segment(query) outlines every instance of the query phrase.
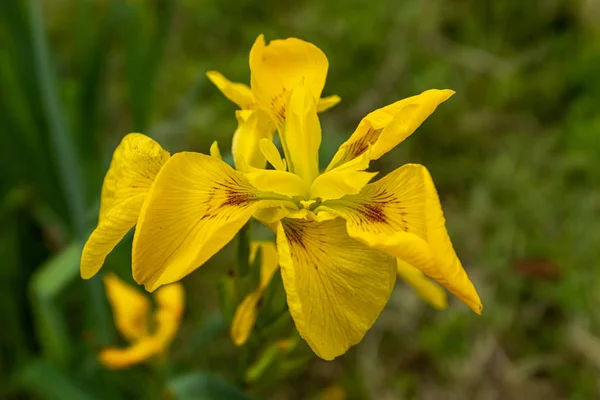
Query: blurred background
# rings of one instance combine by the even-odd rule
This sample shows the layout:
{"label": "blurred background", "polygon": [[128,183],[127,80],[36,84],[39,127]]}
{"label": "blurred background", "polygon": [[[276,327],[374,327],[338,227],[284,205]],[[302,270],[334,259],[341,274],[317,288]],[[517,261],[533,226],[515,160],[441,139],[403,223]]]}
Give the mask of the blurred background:
{"label": "blurred background", "polygon": [[[250,397],[276,399],[529,399],[587,399],[600,397],[600,73],[600,0],[481,1],[477,0],[334,1],[132,0],[6,0],[0,2],[0,315],[0,399],[244,399]],[[295,36],[315,43],[327,54],[331,65],[324,95],[339,94],[343,103],[321,116],[323,132],[322,160],[328,160],[365,114],[379,107],[430,88],[452,88],[458,93],[434,113],[413,136],[382,158],[376,167],[387,172],[408,161],[427,165],[438,187],[454,245],[482,298],[485,312],[480,318],[453,297],[446,311],[437,311],[418,298],[410,287],[399,281],[387,307],[361,344],[333,362],[318,360],[306,347],[293,357],[261,361],[273,338],[258,336],[240,350],[228,338],[228,317],[222,306],[222,280],[236,253],[223,252],[185,279],[188,306],[165,368],[146,363],[123,371],[108,371],[95,360],[99,348],[122,342],[115,329],[100,277],[85,282],[79,278],[79,258],[82,244],[96,224],[101,184],[115,146],[127,132],[145,132],[172,152],[184,150],[206,152],[215,139],[226,155],[236,124],[233,106],[205,77],[206,70],[217,69],[233,80],[249,83],[248,51],[260,32],[270,39]],[[103,271],[113,271],[132,283],[130,272],[131,234],[108,258]]]}

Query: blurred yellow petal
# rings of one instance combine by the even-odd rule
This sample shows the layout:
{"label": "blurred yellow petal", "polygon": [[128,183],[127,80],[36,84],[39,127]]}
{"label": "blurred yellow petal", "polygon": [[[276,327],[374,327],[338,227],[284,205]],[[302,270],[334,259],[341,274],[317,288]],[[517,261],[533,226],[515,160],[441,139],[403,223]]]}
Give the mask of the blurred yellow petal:
{"label": "blurred yellow petal", "polygon": [[280,204],[254,188],[240,172],[234,170],[225,163],[213,157],[197,153],[182,152],[175,155],[168,161],[158,175],[141,212],[133,243],[133,276],[138,283],[144,284],[147,290],[152,291],[160,286],[177,281],[202,265],[232,239],[257,209]]}
{"label": "blurred yellow petal", "polygon": [[321,392],[318,397],[319,400],[347,400],[347,395],[343,388],[337,384],[335,384],[330,386]]}
{"label": "blurred yellow petal", "polygon": [[120,369],[127,368],[136,364],[146,361],[160,352],[162,347],[158,340],[152,337],[144,337],[131,346],[124,348],[106,348],[99,353],[98,359],[103,365],[109,369]]}
{"label": "blurred yellow petal", "polygon": [[233,319],[230,331],[230,335],[234,344],[238,346],[245,344],[255,324],[258,314],[258,303],[262,297],[262,291],[258,290],[255,290],[245,297],[244,299],[237,308]]}
{"label": "blurred yellow petal", "polygon": [[259,146],[261,139],[272,141],[275,131],[275,127],[265,113],[261,111],[236,111],[236,117],[238,121],[238,126],[233,136],[232,145],[232,151],[235,165],[237,170],[242,171],[247,171],[249,167],[252,167],[261,169],[266,167],[266,158],[261,152]]}
{"label": "blurred yellow petal", "polygon": [[254,263],[256,257],[260,250],[261,258],[260,283],[258,288],[246,296],[236,310],[231,326],[230,335],[234,343],[239,346],[243,345],[247,340],[255,324],[258,314],[258,304],[263,295],[265,290],[273,276],[279,265],[279,257],[275,243],[271,241],[252,241],[250,244],[250,263]]}
{"label": "blurred yellow petal", "polygon": [[299,333],[319,357],[330,360],[346,352],[348,348],[360,342],[368,329],[372,326],[387,302],[394,285],[396,272],[396,260],[383,252],[369,248],[360,242],[347,236],[344,220],[340,218],[324,222],[284,219],[279,225],[277,232],[277,243],[280,259],[281,271],[289,308]]}
{"label": "blurred yellow petal", "polygon": [[267,46],[263,35],[259,35],[250,52],[251,87],[258,107],[267,111],[273,120],[282,123],[285,117],[287,99],[293,88],[301,82],[305,84],[315,103],[319,99],[324,86],[328,68],[328,61],[324,53],[317,47],[310,43],[294,38],[290,38],[283,40],[273,40]]}
{"label": "blurred yellow petal", "polygon": [[319,173],[319,149],[321,142],[321,129],[316,109],[316,103],[315,99],[304,84],[300,82],[292,91],[289,99],[289,103],[285,113],[285,129],[280,132],[283,146],[286,153],[286,158],[290,171],[302,178],[306,182],[311,183]]}
{"label": "blurred yellow petal", "polygon": [[155,141],[144,135],[135,132],[124,137],[115,151],[108,171],[105,178],[102,190],[99,223],[84,246],[81,259],[80,272],[82,278],[88,279],[94,276],[102,266],[106,257],[135,224],[146,195],[157,173],[169,158],[169,153],[163,149]]}
{"label": "blurred yellow petal", "polygon": [[273,167],[277,170],[286,171],[286,162],[282,159],[278,149],[272,141],[264,138],[259,142],[259,147],[262,154]]}
{"label": "blurred yellow petal", "polygon": [[160,288],[153,294],[156,302],[157,308],[155,315],[155,320],[156,330],[153,336],[156,338],[161,345],[161,351],[167,348],[173,339],[179,328],[185,307],[185,291],[182,284],[178,283],[174,283]]}
{"label": "blurred yellow petal", "polygon": [[477,314],[481,314],[483,306],[475,288],[466,273],[454,250],[445,225],[445,220],[439,198],[431,176],[425,167],[419,166],[423,176],[426,194],[426,222],[428,242],[430,247],[433,260],[433,268],[427,269],[422,269],[424,273],[436,280],[467,305]]}
{"label": "blurred yellow petal", "polygon": [[266,289],[272,277],[279,265],[279,257],[276,245],[271,241],[252,241],[250,244],[250,263],[254,263],[256,257],[260,251],[261,260],[260,283],[259,288],[262,290]]}
{"label": "blurred yellow petal", "polygon": [[317,110],[320,113],[326,111],[331,108],[338,104],[341,100],[341,98],[337,95],[331,95],[333,96],[329,96],[322,98],[318,99]]}
{"label": "blurred yellow petal", "polygon": [[423,272],[407,263],[397,258],[397,273],[400,278],[412,286],[420,297],[435,308],[440,310],[447,308],[447,296],[445,291],[439,286],[428,278]]}
{"label": "blurred yellow petal", "polygon": [[328,171],[359,156],[371,147],[370,160],[376,160],[400,143],[414,132],[440,104],[452,96],[455,92],[447,89],[443,90],[432,89],[424,92],[419,95],[407,98],[372,112],[362,120],[356,130],[346,142],[340,146],[327,168]]}
{"label": "blurred yellow petal", "polygon": [[143,293],[131,286],[126,284],[115,275],[111,273],[103,276],[107,298],[112,310],[116,328],[123,337],[131,342],[148,335],[148,314],[150,307],[150,303]]}
{"label": "blurred yellow petal", "polygon": [[222,160],[222,158],[217,141],[214,141],[210,148],[210,155],[220,160]]}
{"label": "blurred yellow petal", "polygon": [[236,104],[242,109],[252,109],[254,106],[254,97],[249,87],[245,84],[232,82],[226,78],[220,73],[216,71],[208,71],[206,74],[213,84],[230,100]]}

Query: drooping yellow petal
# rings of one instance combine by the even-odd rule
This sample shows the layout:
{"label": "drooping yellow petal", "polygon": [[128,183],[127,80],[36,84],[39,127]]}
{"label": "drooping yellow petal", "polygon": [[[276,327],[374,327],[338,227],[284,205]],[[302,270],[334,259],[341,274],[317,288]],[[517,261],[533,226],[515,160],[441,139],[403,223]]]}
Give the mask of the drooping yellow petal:
{"label": "drooping yellow petal", "polygon": [[230,335],[235,345],[240,346],[246,342],[255,324],[258,314],[258,304],[279,265],[279,258],[275,244],[270,241],[252,241],[250,244],[250,263],[254,262],[259,250],[261,251],[261,260],[260,283],[258,288],[245,297],[236,310],[231,326]]}
{"label": "drooping yellow petal", "polygon": [[283,146],[286,154],[286,158],[290,171],[299,176],[307,183],[311,183],[319,173],[319,155],[318,153],[321,142],[321,129],[316,109],[316,103],[315,99],[304,84],[300,83],[291,92],[285,115],[285,129],[280,132]]}
{"label": "drooping yellow petal", "polygon": [[359,156],[371,147],[370,159],[374,160],[379,158],[412,134],[439,105],[453,95],[454,91],[446,89],[442,90],[432,89],[424,92],[419,95],[407,98],[372,112],[364,118],[350,138],[344,143],[340,147],[327,168],[328,171]]}
{"label": "drooping yellow petal", "polygon": [[247,171],[248,167],[252,167],[261,169],[266,167],[266,158],[261,152],[259,146],[261,140],[265,139],[272,141],[275,131],[275,127],[268,116],[262,111],[258,110],[254,111],[244,110],[242,111],[236,111],[236,117],[238,121],[238,126],[233,136],[232,143],[232,152],[236,169],[240,171]]}
{"label": "drooping yellow petal", "polygon": [[254,109],[254,97],[250,88],[246,84],[232,82],[226,78],[220,73],[216,71],[208,71],[206,74],[207,76],[227,98],[239,106],[239,107],[244,110]]}
{"label": "drooping yellow petal", "polygon": [[106,367],[109,369],[123,369],[145,361],[159,353],[161,349],[161,345],[157,339],[153,337],[143,337],[131,346],[124,348],[117,348],[113,347],[107,348],[101,351],[98,356],[99,361]]}
{"label": "drooping yellow petal", "polygon": [[433,268],[422,271],[440,283],[478,314],[482,314],[483,306],[475,288],[466,273],[454,250],[445,225],[445,220],[439,198],[432,179],[426,167],[420,166],[420,170],[423,176],[426,195],[426,222],[428,242],[431,252],[433,260]]}
{"label": "drooping yellow petal", "polygon": [[322,98],[318,99],[317,110],[320,113],[326,111],[331,108],[338,104],[341,100],[341,98],[337,95],[331,95],[333,96],[329,96]]}
{"label": "drooping yellow petal", "polygon": [[445,291],[435,283],[428,278],[423,272],[407,263],[397,258],[397,273],[400,278],[412,286],[420,297],[435,308],[440,310],[447,308],[447,296]]}
{"label": "drooping yellow petal", "polygon": [[103,275],[106,295],[112,310],[116,328],[123,337],[131,342],[148,335],[148,315],[150,307],[150,303],[143,293],[126,284],[115,275],[111,273]]}
{"label": "drooping yellow petal", "polygon": [[138,133],[133,133],[124,137],[114,153],[111,164],[104,181],[102,190],[99,223],[84,246],[81,259],[80,272],[82,278],[88,279],[94,276],[102,266],[106,257],[135,224],[146,195],[157,173],[169,158],[169,153],[153,140],[146,136]]}
{"label": "drooping yellow petal", "polygon": [[261,193],[249,184],[243,173],[234,170],[225,163],[213,157],[197,153],[184,153],[175,154],[165,165],[158,175],[140,214],[133,244],[133,275],[135,280],[151,291],[162,285],[177,281],[199,267],[230,241],[256,210],[262,207],[276,206],[281,202],[269,200],[268,194]]}
{"label": "drooping yellow petal", "polygon": [[278,124],[284,121],[286,113],[286,102],[293,88],[303,81],[315,102],[319,99],[325,83],[328,67],[328,61],[324,53],[317,47],[310,43],[294,38],[290,38],[283,40],[273,40],[267,46],[263,35],[259,35],[250,52],[251,87],[258,107],[267,111]]}
{"label": "drooping yellow petal", "polygon": [[324,201],[316,211],[327,211],[345,218],[349,235],[372,247],[383,250],[417,268],[440,283],[477,313],[481,313],[481,303],[477,294],[454,252],[445,227],[445,222],[437,194],[426,169],[422,165],[409,164],[401,167],[374,183],[366,185],[358,195],[346,196],[336,200]]}
{"label": "drooping yellow petal", "polygon": [[289,219],[282,220],[277,231],[277,240],[282,276],[290,311],[300,334],[319,357],[330,360],[346,352],[349,347],[358,343],[377,318],[387,302],[395,281],[396,269],[395,259],[383,252],[370,248],[348,236],[343,218],[323,222]]}

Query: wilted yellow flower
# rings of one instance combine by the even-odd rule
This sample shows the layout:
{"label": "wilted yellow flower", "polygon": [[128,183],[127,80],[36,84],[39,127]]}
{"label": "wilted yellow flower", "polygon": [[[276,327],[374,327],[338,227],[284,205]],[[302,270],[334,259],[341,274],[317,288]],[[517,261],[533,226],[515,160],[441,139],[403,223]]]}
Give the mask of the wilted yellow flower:
{"label": "wilted yellow flower", "polygon": [[124,283],[115,274],[108,274],[103,277],[107,296],[112,309],[116,327],[120,334],[130,343],[130,347],[122,348],[109,347],[101,351],[98,357],[101,363],[110,369],[124,368],[140,363],[166,351],[178,330],[185,305],[185,293],[182,285],[177,283],[162,287],[155,292],[156,310],[153,314],[154,319],[153,330],[149,329],[150,304],[148,298],[138,291]]}
{"label": "wilted yellow flower", "polygon": [[300,81],[304,81],[311,93],[318,103],[317,107],[319,112],[324,111],[336,105],[341,99],[337,95],[320,98],[325,83],[328,67],[328,61],[324,53],[313,44],[294,38],[272,41],[267,45],[262,34],[256,40],[250,52],[251,88],[244,84],[231,82],[220,73],[215,71],[206,72],[208,77],[228,99],[237,104],[240,108],[236,113],[238,126],[233,138],[232,149],[236,168],[243,171],[246,166],[261,168],[266,167],[266,160],[261,152],[256,151],[259,141],[264,138],[272,140],[276,127],[283,123],[289,93]]}
{"label": "wilted yellow flower", "polygon": [[159,170],[169,158],[169,153],[153,140],[146,136],[138,133],[131,133],[124,137],[115,151],[102,187],[99,220],[97,227],[90,236],[83,249],[80,266],[81,278],[88,279],[94,276],[102,266],[106,257],[136,223],[141,209],[147,194]]}

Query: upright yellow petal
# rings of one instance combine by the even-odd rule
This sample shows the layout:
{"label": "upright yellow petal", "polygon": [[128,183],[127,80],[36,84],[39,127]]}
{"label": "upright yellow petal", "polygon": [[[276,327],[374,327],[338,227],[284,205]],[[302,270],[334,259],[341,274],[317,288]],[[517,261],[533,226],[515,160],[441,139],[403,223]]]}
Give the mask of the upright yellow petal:
{"label": "upright yellow petal", "polygon": [[286,114],[286,102],[293,88],[301,82],[305,83],[315,102],[319,99],[325,83],[328,67],[328,61],[324,53],[317,47],[310,43],[294,38],[290,38],[283,40],[273,40],[267,45],[262,34],[255,41],[250,53],[251,87],[258,107],[267,110],[273,120],[282,123]]}
{"label": "upright yellow petal", "polygon": [[131,342],[148,335],[148,315],[150,307],[150,303],[143,293],[126,284],[115,275],[111,273],[103,276],[107,298],[112,310],[116,328],[123,337]]}
{"label": "upright yellow petal", "polygon": [[435,308],[440,310],[447,308],[447,296],[445,291],[435,283],[425,276],[425,274],[418,269],[399,259],[397,259],[397,273],[400,278],[412,286],[420,297]]}
{"label": "upright yellow petal", "polygon": [[230,335],[235,345],[240,346],[246,342],[255,324],[258,314],[258,305],[268,285],[279,265],[279,258],[275,244],[270,241],[252,241],[250,244],[250,262],[253,263],[259,251],[261,252],[261,260],[260,283],[258,288],[245,297],[236,310],[230,331]]}
{"label": "upright yellow petal", "polygon": [[323,222],[287,219],[282,220],[277,229],[277,244],[279,252],[281,270],[289,308],[299,333],[319,357],[330,360],[346,352],[348,348],[360,342],[368,329],[372,326],[387,302],[394,285],[396,270],[396,260],[385,253],[368,247],[347,235],[344,221],[340,218]]}
{"label": "upright yellow petal", "polygon": [[94,276],[102,266],[106,257],[135,224],[146,195],[157,173],[169,158],[169,153],[153,140],[146,136],[138,133],[133,133],[124,137],[115,151],[108,171],[105,178],[102,190],[99,223],[84,246],[81,259],[80,270],[82,278],[88,279]]}
{"label": "upright yellow petal", "polygon": [[370,160],[376,160],[400,143],[414,132],[440,104],[452,96],[455,92],[447,89],[443,90],[432,89],[424,92],[419,95],[407,98],[372,112],[364,118],[350,138],[344,143],[340,147],[327,168],[328,171],[359,156],[371,147]]}
{"label": "upright yellow petal", "polygon": [[246,110],[241,111],[236,111],[236,117],[238,121],[238,126],[233,136],[232,143],[232,152],[236,169],[243,171],[247,171],[249,167],[259,168],[261,169],[266,167],[266,157],[261,153],[259,145],[262,139],[273,140],[275,127],[266,113],[259,110],[252,111]]}
{"label": "upright yellow petal", "polygon": [[206,74],[207,76],[227,98],[239,106],[242,110],[249,110],[254,108],[254,97],[250,88],[246,84],[232,82],[226,78],[220,73],[216,71],[208,71]]}
{"label": "upright yellow petal", "polygon": [[328,110],[338,104],[341,100],[341,98],[337,95],[331,95],[333,96],[329,96],[322,98],[318,99],[317,110],[320,113]]}
{"label": "upright yellow petal", "polygon": [[321,142],[321,129],[316,109],[316,102],[305,86],[301,83],[295,87],[290,95],[288,107],[286,111],[285,128],[280,134],[283,146],[290,171],[299,176],[307,182],[311,183],[319,173],[319,160],[318,153]]}
{"label": "upright yellow petal", "polygon": [[476,314],[481,314],[483,306],[475,288],[464,269],[454,250],[445,225],[445,220],[439,198],[429,171],[422,165],[420,169],[423,176],[426,193],[426,218],[428,242],[431,252],[434,264],[434,268],[422,271],[439,282],[443,285],[452,293],[471,308]]}
{"label": "upright yellow petal", "polygon": [[162,285],[177,281],[199,267],[230,241],[256,210],[262,207],[275,206],[280,203],[267,200],[268,195],[260,192],[250,185],[242,173],[234,170],[225,163],[213,157],[201,154],[184,152],[174,155],[165,165],[158,175],[141,212],[133,243],[133,276],[138,283],[144,284],[147,290],[152,291]]}

